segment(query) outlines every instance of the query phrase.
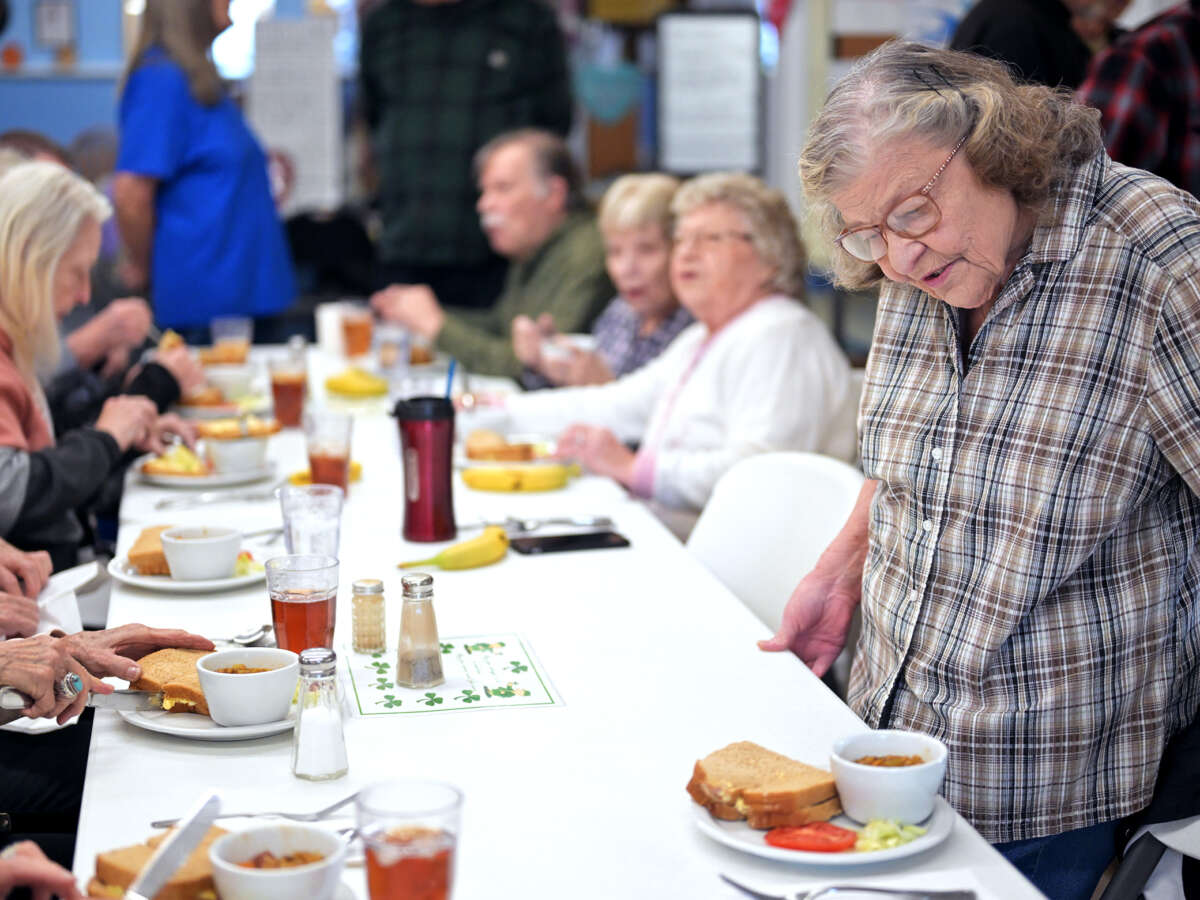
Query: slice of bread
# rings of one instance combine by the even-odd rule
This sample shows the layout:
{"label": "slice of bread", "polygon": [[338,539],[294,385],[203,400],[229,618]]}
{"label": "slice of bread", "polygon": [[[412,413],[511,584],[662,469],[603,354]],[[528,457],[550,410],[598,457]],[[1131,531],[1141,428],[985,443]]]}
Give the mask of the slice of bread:
{"label": "slice of bread", "polygon": [[171,527],[171,525],[159,525],[143,529],[128,552],[128,561],[140,575],[169,575],[170,572],[162,546],[161,533]]}
{"label": "slice of bread", "polygon": [[764,828],[824,821],[841,812],[833,777],[830,773],[794,760],[750,742],[738,742],[721,749],[696,762],[691,780],[687,786],[689,795],[718,819],[735,820],[745,818],[751,827]]}
{"label": "slice of bread", "polygon": [[142,669],[142,677],[129,686],[133,690],[161,691],[163,695],[163,709],[170,712],[189,712],[207,716],[210,714],[200,683],[196,665],[197,660],[214,651],[168,648],[153,652],[137,661]]}
{"label": "slice of bread", "polygon": [[[149,860],[155,849],[167,836],[167,832],[152,837],[145,843],[121,848],[98,854],[96,861],[96,874],[88,886],[88,895],[100,897],[121,897]],[[217,900],[208,853],[209,846],[227,831],[212,825],[198,845],[153,900]]]}
{"label": "slice of bread", "polygon": [[531,461],[536,457],[537,449],[533,443],[509,443],[500,433],[487,429],[476,429],[469,433],[464,443],[465,455],[470,459],[484,461],[501,461],[512,462]]}

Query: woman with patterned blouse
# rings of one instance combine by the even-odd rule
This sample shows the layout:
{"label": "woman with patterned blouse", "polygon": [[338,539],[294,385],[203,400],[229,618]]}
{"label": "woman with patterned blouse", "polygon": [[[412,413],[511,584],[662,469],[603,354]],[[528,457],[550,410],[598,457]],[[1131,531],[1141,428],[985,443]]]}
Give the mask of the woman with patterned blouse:
{"label": "woman with patterned blouse", "polygon": [[870,726],[916,730],[939,736],[951,749],[943,791],[951,804],[1049,896],[1087,899],[1112,855],[1117,821],[1149,804],[1166,742],[1193,719],[1200,698],[1200,204],[1159,177],[1114,163],[1104,153],[1095,112],[1046,87],[1016,84],[1002,65],[968,54],[892,42],[865,58],[834,89],[810,131],[800,166],[808,203],[833,244],[836,280],[851,287],[883,282],[859,419],[861,459],[868,481],[846,526],[791,596],[780,631],[763,649],[791,649],[820,674],[840,651],[853,610],[861,604],[862,628],[848,700]]}
{"label": "woman with patterned blouse", "polygon": [[[618,293],[592,326],[594,350],[573,345],[569,337],[557,335],[552,318],[544,315],[536,323],[528,316],[517,316],[512,323],[513,350],[526,368],[520,381],[528,388],[608,383],[635,370],[657,357],[694,319],[677,301],[670,283],[669,268],[672,234],[671,202],[679,186],[678,180],[662,173],[626,175],[616,180],[606,193],[599,209],[599,224],[604,240],[607,271]],[[545,341],[557,342],[559,353],[543,352]]]}

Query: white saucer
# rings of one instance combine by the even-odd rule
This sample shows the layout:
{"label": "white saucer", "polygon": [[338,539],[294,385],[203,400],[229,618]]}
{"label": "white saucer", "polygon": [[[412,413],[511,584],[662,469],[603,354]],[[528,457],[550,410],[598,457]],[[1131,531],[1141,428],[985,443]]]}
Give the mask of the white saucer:
{"label": "white saucer", "polygon": [[287,719],[255,725],[233,726],[222,726],[215,723],[211,718],[191,713],[172,713],[160,710],[141,710],[135,711],[119,710],[119,715],[131,725],[146,730],[194,740],[211,741],[236,741],[268,736],[292,730],[294,719]]}
{"label": "white saucer", "polygon": [[[734,849],[757,856],[785,862],[832,867],[853,867],[885,862],[925,852],[945,841],[953,829],[955,814],[944,798],[938,796],[935,800],[934,810],[928,819],[917,824],[927,829],[926,834],[906,844],[896,847],[877,851],[828,853],[793,850],[771,846],[764,841],[765,830],[751,829],[745,820],[726,821],[713,818],[705,808],[693,802],[692,806],[694,821],[699,829],[713,839]],[[842,814],[831,820],[834,825],[858,829],[859,825]]]}
{"label": "white saucer", "polygon": [[166,575],[140,575],[129,565],[127,557],[114,557],[109,563],[107,569],[112,577],[123,584],[155,591],[180,594],[189,594],[226,591],[254,584],[265,579],[265,571],[259,571],[244,575],[236,575],[225,578],[185,581],[176,580]]}

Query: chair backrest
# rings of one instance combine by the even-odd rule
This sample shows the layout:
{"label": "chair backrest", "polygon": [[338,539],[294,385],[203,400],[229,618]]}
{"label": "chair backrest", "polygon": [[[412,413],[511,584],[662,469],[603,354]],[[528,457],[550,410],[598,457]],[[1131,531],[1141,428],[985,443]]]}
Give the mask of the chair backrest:
{"label": "chair backrest", "polygon": [[862,473],[848,464],[815,453],[777,452],[753,456],[736,464],[719,480],[687,543],[687,548],[772,630],[777,628],[791,592],[846,522],[863,483]]}

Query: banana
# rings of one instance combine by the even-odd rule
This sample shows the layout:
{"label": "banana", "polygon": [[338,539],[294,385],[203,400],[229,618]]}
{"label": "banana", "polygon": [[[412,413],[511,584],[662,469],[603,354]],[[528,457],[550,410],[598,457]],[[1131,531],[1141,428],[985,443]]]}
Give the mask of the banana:
{"label": "banana", "polygon": [[501,526],[487,526],[479,537],[450,546],[431,558],[423,560],[400,563],[397,568],[411,568],[419,566],[435,566],[445,570],[458,570],[479,567],[492,564],[503,558],[508,551],[509,541],[506,531]]}
{"label": "banana", "polygon": [[339,374],[326,378],[325,385],[328,391],[342,395],[364,397],[381,396],[386,395],[388,388],[387,381],[359,368],[352,367]]}
{"label": "banana", "polygon": [[579,474],[578,465],[555,464],[551,465],[534,465],[518,467],[503,467],[481,466],[467,468],[462,471],[463,481],[471,488],[488,491],[527,492],[555,490],[565,487],[570,476]]}

